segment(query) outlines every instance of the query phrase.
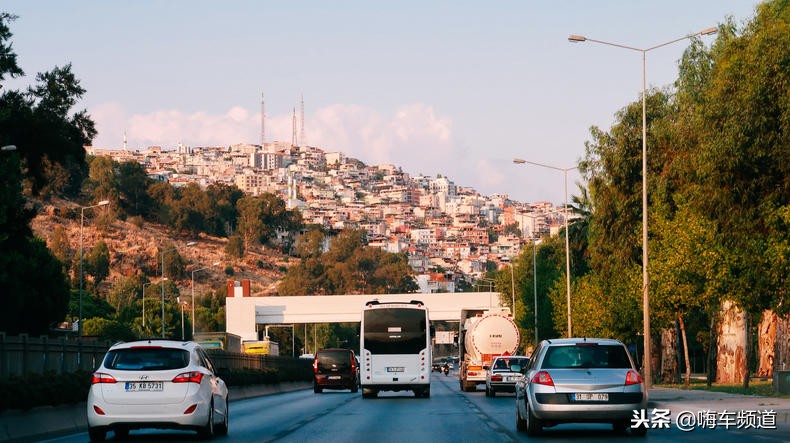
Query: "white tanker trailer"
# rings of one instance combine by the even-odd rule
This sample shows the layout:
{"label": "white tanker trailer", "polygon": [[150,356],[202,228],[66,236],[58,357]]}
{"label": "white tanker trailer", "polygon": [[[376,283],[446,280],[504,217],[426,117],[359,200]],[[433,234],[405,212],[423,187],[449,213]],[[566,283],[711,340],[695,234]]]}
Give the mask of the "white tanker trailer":
{"label": "white tanker trailer", "polygon": [[462,309],[459,325],[459,379],[461,391],[472,391],[476,389],[478,384],[485,384],[487,372],[484,366],[489,367],[494,357],[501,355],[516,355],[521,337],[509,308],[470,308]]}

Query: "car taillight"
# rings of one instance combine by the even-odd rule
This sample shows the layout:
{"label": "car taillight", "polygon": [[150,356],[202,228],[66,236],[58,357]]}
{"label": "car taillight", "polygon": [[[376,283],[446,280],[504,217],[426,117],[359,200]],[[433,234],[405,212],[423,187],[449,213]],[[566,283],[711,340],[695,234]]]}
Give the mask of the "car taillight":
{"label": "car taillight", "polygon": [[191,382],[195,383],[200,384],[202,380],[204,374],[198,371],[193,371],[191,372],[186,372],[179,374],[174,378],[172,380],[173,383],[187,383]]}
{"label": "car taillight", "polygon": [[544,371],[540,371],[535,374],[531,380],[531,383],[534,383],[549,386],[554,386],[553,380],[548,372]]}
{"label": "car taillight", "polygon": [[502,376],[500,375],[492,375],[491,377],[491,381],[495,381],[499,382],[502,381]]}
{"label": "car taillight", "polygon": [[641,375],[636,371],[632,369],[627,372],[625,383],[625,386],[643,383],[643,379]]}
{"label": "car taillight", "polygon": [[314,359],[313,366],[314,374],[317,374],[318,372],[318,358]]}
{"label": "car taillight", "polygon": [[91,384],[110,383],[116,383],[116,379],[110,375],[105,373],[97,373],[99,372],[92,374],[92,380]]}

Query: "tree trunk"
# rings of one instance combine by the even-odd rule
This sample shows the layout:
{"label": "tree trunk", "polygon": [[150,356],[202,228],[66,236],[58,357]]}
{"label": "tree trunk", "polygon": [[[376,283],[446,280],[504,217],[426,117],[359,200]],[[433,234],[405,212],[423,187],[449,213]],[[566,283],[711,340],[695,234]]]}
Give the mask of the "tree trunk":
{"label": "tree trunk", "polygon": [[682,316],[679,311],[677,314],[678,317],[678,321],[681,333],[683,349],[684,353],[685,369],[685,387],[689,389],[690,383],[690,378],[691,368],[689,358],[687,339],[685,324]]}
{"label": "tree trunk", "polygon": [[751,327],[750,315],[744,315],[745,331],[745,347],[744,345],[745,372],[742,386],[744,390],[748,389],[749,385],[750,377],[750,365],[752,350],[750,329]]}
{"label": "tree trunk", "polygon": [[661,357],[661,366],[660,381],[665,384],[674,383],[677,375],[677,361],[676,357],[677,353],[677,337],[675,328],[666,328],[661,330],[661,349],[660,353]]}
{"label": "tree trunk", "polygon": [[777,318],[776,327],[776,335],[773,365],[773,383],[774,391],[778,393],[778,382],[777,371],[790,370],[790,314]]}
{"label": "tree trunk", "polygon": [[773,374],[775,355],[775,347],[777,336],[777,327],[778,317],[773,311],[765,310],[762,315],[758,330],[758,366],[756,376],[761,377],[771,377]]}
{"label": "tree trunk", "polygon": [[746,314],[733,301],[724,301],[719,312],[720,319],[717,334],[717,370],[716,383],[733,383],[742,382],[747,373],[746,356],[747,351],[746,336]]}
{"label": "tree trunk", "polygon": [[717,360],[716,354],[717,346],[716,347],[717,339],[716,335],[717,327],[717,322],[718,316],[716,312],[710,314],[710,325],[707,355],[707,371],[706,384],[708,388],[710,388],[714,379],[716,378],[717,368],[716,364]]}

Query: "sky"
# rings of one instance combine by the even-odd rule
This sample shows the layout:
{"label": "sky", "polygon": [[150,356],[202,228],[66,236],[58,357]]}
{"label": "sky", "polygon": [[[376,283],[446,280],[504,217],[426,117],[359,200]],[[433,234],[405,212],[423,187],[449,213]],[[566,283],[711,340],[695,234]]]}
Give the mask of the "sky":
{"label": "sky", "polygon": [[[549,201],[558,205],[564,201],[564,173],[547,168],[513,163],[515,157],[560,168],[572,168],[583,157],[592,125],[608,131],[618,110],[641,97],[642,77],[641,53],[594,43],[569,43],[570,33],[638,48],[648,48],[720,24],[730,17],[741,26],[754,16],[755,0],[661,0],[456,1],[402,0],[395,2],[350,1],[168,0],[105,1],[95,0],[2,0],[0,10],[19,16],[10,24],[13,49],[26,76],[3,82],[3,88],[24,89],[35,82],[35,75],[69,63],[86,92],[74,110],[87,110],[99,131],[92,144],[97,148],[122,149],[125,133],[129,149],[144,149],[149,146],[223,146],[261,142],[261,96],[265,101],[265,142],[292,141],[292,112],[299,114],[303,96],[305,144],[356,158],[369,165],[395,164],[411,175],[446,176],[458,186],[472,187],[483,195],[506,194],[521,202]],[[646,53],[647,87],[668,87],[677,79],[677,65],[689,41],[685,40]],[[578,194],[579,173],[568,172],[568,194]],[[708,45],[716,36],[702,37]]]}

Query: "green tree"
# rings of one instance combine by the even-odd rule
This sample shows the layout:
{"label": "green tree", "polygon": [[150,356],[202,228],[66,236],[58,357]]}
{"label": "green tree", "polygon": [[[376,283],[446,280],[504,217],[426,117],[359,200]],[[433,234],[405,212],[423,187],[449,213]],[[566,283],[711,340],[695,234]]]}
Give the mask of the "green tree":
{"label": "green tree", "polygon": [[245,252],[244,239],[239,235],[234,235],[229,238],[225,248],[225,253],[230,257],[239,259],[243,257]]}
{"label": "green tree", "polygon": [[117,164],[117,175],[116,179],[120,200],[120,206],[126,215],[133,216],[137,215],[146,216],[150,215],[153,209],[153,201],[147,190],[153,180],[148,177],[145,168],[141,164],[136,161],[131,160]]}
{"label": "green tree", "polygon": [[97,337],[103,340],[109,340],[114,342],[121,341],[130,341],[138,339],[129,326],[117,320],[101,318],[92,318],[86,320],[83,329],[83,334],[87,336]]}
{"label": "green tree", "polygon": [[84,258],[85,271],[94,278],[94,284],[98,285],[109,276],[110,266],[110,252],[107,244],[103,241],[99,241]]}

